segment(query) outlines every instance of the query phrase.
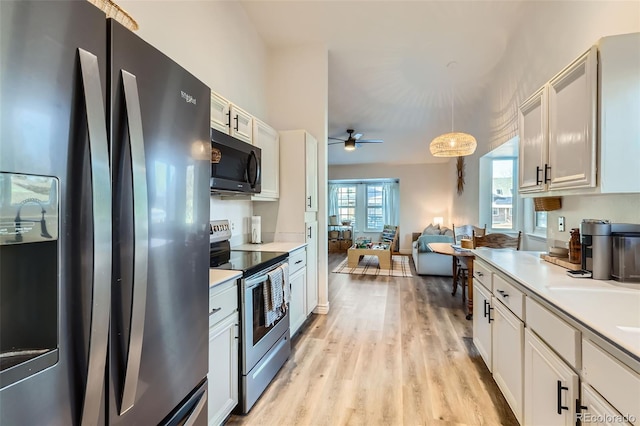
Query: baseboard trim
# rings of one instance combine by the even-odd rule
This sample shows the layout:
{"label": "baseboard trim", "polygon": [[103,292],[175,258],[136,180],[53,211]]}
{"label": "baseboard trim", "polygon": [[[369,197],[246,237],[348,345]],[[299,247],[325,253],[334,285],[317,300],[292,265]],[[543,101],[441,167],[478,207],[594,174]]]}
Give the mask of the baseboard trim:
{"label": "baseboard trim", "polygon": [[324,315],[328,314],[330,309],[329,302],[325,303],[327,304],[318,304],[316,308],[312,311],[315,314],[319,314]]}

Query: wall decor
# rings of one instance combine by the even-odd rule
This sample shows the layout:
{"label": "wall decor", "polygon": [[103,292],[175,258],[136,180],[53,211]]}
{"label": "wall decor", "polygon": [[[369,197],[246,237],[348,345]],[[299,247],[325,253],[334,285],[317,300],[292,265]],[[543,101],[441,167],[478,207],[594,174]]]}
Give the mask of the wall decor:
{"label": "wall decor", "polygon": [[456,167],[457,171],[457,192],[459,196],[463,193],[463,189],[465,181],[464,179],[465,177],[465,168],[464,157],[462,156],[458,156],[457,159]]}

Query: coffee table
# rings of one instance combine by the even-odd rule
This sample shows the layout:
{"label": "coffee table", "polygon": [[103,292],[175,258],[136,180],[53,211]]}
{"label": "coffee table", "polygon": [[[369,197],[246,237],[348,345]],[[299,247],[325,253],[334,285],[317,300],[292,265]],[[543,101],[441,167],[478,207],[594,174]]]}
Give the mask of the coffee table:
{"label": "coffee table", "polygon": [[348,267],[353,268],[357,267],[360,260],[366,255],[370,255],[377,256],[379,261],[379,265],[381,269],[391,269],[391,245],[379,246],[374,246],[371,248],[360,248],[352,247],[348,249]]}

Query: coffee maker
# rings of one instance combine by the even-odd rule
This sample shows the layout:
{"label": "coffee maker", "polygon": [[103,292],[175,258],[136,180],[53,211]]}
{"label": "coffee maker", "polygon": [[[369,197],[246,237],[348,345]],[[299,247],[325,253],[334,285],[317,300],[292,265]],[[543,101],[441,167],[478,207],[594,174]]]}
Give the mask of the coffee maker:
{"label": "coffee maker", "polygon": [[611,224],[608,220],[592,219],[584,219],[580,225],[581,243],[581,265],[583,270],[591,272],[593,279],[606,280],[610,279],[611,275],[611,251],[612,247],[611,236]]}

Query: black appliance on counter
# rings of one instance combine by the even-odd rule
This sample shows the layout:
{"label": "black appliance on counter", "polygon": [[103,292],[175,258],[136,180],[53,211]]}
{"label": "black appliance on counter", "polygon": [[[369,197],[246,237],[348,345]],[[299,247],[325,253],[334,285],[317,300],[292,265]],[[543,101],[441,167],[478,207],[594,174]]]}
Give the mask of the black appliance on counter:
{"label": "black appliance on counter", "polygon": [[212,193],[242,193],[257,194],[261,192],[261,148],[245,142],[212,128],[211,133],[211,172],[210,185]]}
{"label": "black appliance on counter", "polygon": [[207,425],[208,320],[208,266],[210,89],[176,63],[86,1],[30,1],[0,1],[0,64],[0,321],[0,425],[118,425],[185,424]]}
{"label": "black appliance on counter", "polygon": [[231,231],[227,219],[210,222],[210,267],[215,268],[242,271],[239,288],[239,310],[241,334],[240,351],[240,369],[239,378],[240,400],[237,412],[247,414],[252,407],[288,358],[291,352],[289,328],[289,309],[271,325],[267,326],[265,319],[265,302],[263,285],[269,285],[267,274],[277,268],[288,263],[288,252],[270,252],[231,250],[230,245]]}

